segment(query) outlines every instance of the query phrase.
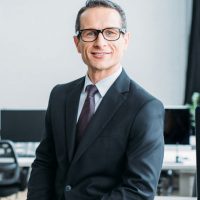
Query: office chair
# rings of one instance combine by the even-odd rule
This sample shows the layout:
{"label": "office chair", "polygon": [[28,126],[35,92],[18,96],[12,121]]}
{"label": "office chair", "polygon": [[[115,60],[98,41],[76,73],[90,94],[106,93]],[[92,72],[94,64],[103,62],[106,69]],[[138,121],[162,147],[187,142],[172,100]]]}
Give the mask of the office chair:
{"label": "office chair", "polygon": [[0,198],[2,197],[6,197],[17,193],[20,189],[20,170],[16,155],[12,142],[7,140],[0,140],[0,159],[1,157],[0,164]]}
{"label": "office chair", "polygon": [[160,196],[168,196],[172,195],[173,189],[174,189],[173,186],[173,175],[174,175],[172,170],[162,170],[160,176],[160,177],[157,188],[157,195]]}

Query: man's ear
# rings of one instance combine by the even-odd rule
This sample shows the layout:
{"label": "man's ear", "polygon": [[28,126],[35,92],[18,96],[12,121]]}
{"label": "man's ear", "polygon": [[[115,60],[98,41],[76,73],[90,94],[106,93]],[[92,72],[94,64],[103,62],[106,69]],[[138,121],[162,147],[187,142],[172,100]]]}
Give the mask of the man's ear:
{"label": "man's ear", "polygon": [[80,42],[78,37],[76,36],[73,37],[75,45],[77,49],[78,53],[81,53],[79,45],[79,41]]}
{"label": "man's ear", "polygon": [[124,37],[125,43],[125,49],[127,49],[130,39],[130,32],[126,32],[128,33],[125,33]]}

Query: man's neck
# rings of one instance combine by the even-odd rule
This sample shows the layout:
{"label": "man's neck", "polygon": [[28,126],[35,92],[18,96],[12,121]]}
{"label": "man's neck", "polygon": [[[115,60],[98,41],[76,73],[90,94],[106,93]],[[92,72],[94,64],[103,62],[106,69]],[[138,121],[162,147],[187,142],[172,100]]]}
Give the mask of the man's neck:
{"label": "man's neck", "polygon": [[93,84],[95,84],[100,81],[113,74],[120,69],[120,65],[116,67],[111,69],[100,70],[88,69],[88,76]]}

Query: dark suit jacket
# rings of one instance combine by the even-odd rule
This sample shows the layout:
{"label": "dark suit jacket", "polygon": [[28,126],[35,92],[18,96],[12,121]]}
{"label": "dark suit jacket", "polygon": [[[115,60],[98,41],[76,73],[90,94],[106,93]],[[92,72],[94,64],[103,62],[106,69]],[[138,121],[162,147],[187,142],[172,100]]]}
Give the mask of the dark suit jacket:
{"label": "dark suit jacket", "polygon": [[29,183],[28,192],[28,200],[135,200],[152,200],[154,197],[162,165],[164,148],[163,135],[163,117],[164,111],[162,103],[156,99],[129,78],[123,70],[120,75],[107,92],[92,119],[77,150],[75,152],[75,138],[77,115],[80,94],[84,84],[84,77],[64,85],[59,85],[54,88],[51,93],[46,116],[46,130],[44,138],[38,148],[36,154],[36,158],[32,166],[32,171]]}

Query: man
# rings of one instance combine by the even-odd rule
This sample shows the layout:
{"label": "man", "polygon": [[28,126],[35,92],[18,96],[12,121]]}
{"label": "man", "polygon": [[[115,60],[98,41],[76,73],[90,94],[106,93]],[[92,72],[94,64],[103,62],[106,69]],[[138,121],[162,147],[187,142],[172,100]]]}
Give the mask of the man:
{"label": "man", "polygon": [[46,115],[46,130],[44,138],[38,148],[36,154],[36,158],[32,166],[32,171],[29,183],[28,192],[28,200],[153,200],[155,194],[163,159],[163,115],[164,111],[162,103],[148,93],[127,76],[120,63],[124,52],[127,47],[129,40],[129,34],[126,29],[126,19],[123,10],[116,4],[107,0],[89,0],[83,8],[78,12],[76,23],[76,29],[77,35],[73,38],[77,49],[88,68],[86,76],[72,82],[62,85],[58,85],[52,90]]}

